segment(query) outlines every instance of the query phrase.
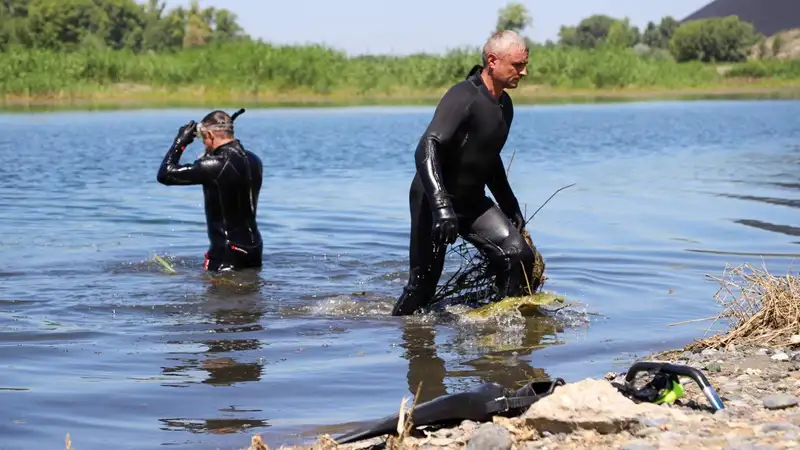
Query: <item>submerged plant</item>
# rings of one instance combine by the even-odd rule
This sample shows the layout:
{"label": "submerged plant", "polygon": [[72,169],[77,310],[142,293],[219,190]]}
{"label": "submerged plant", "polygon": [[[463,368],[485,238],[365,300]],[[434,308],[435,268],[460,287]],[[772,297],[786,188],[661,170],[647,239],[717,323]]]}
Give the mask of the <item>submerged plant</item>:
{"label": "submerged plant", "polygon": [[[451,247],[446,254],[446,259],[455,259],[460,260],[460,266],[452,276],[443,284],[439,286],[434,297],[434,304],[456,299],[459,303],[478,304],[492,303],[501,299],[495,287],[496,274],[491,270],[488,259],[467,241],[462,240],[459,244]],[[535,215],[560,191],[574,185],[570,184],[559,189],[555,192],[527,219],[522,231],[523,236],[534,254],[534,261],[530,271],[524,271],[525,275],[520,281],[520,290],[530,297],[542,289],[546,279],[544,258],[533,243],[532,238],[526,228]]]}

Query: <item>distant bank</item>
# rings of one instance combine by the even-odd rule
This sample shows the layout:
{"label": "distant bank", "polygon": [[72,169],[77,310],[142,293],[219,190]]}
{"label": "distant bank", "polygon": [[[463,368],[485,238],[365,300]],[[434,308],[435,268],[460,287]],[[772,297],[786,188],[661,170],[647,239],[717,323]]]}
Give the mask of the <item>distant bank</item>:
{"label": "distant bank", "polygon": [[[4,109],[59,108],[128,108],[151,107],[316,106],[435,104],[448,87],[463,79],[473,65],[481,61],[476,51],[456,50],[443,55],[379,56],[349,58],[328,49],[317,47],[276,47],[265,44],[232,44],[183,50],[177,52],[135,54],[128,51],[63,52],[25,49],[0,53],[0,101]],[[516,104],[731,96],[798,97],[800,86],[800,60],[771,59],[728,63],[676,62],[661,50],[640,51],[628,48],[604,47],[589,50],[563,47],[535,47],[531,52],[527,78],[512,95]]]}
{"label": "distant bank", "polygon": [[[51,8],[22,8],[15,2],[0,2],[0,14],[8,24],[0,30],[0,109],[177,107],[390,105],[435,103],[448,87],[462,79],[481,58],[479,46],[490,31],[514,30],[523,35],[533,19],[523,4],[512,1],[498,11],[495,28],[475,35],[473,45],[436,54],[350,56],[325,44],[279,45],[254,39],[245,33],[234,14],[225,9],[201,8],[198,4],[166,10],[157,2],[136,2],[132,0],[96,0],[92,2],[54,2]],[[794,19],[791,0],[775,2],[754,15],[745,13],[742,3],[718,0],[704,10],[702,20],[678,21],[668,15],[640,30],[627,19],[595,13],[573,25],[562,25],[557,41],[535,42],[525,37],[530,51],[529,74],[522,88],[513,93],[516,104],[632,100],[660,98],[796,97],[800,82],[800,27]],[[79,20],[97,25],[81,26]]]}
{"label": "distant bank", "polygon": [[[398,90],[381,93],[361,93],[344,90],[323,94],[300,90],[252,92],[209,88],[202,86],[189,86],[177,88],[152,87],[144,85],[121,84],[67,92],[29,95],[21,94],[5,94],[0,109],[7,111],[36,111],[59,110],[168,108],[184,107],[215,108],[246,106],[255,107],[308,107],[435,105],[447,88],[424,90]],[[800,80],[767,80],[728,80],[722,83],[700,87],[672,88],[655,86],[623,88],[584,89],[557,88],[546,86],[522,86],[510,92],[516,105],[572,103],[619,102],[657,100],[714,99],[800,99]]]}

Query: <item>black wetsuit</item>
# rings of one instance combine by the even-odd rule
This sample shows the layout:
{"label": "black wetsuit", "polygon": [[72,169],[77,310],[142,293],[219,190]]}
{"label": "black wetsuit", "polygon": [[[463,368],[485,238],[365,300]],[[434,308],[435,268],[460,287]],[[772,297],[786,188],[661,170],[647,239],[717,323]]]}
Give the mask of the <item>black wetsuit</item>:
{"label": "black wetsuit", "polygon": [[250,267],[260,267],[262,263],[263,242],[256,221],[257,204],[262,183],[262,162],[258,156],[244,149],[238,140],[233,140],[207,153],[191,164],[178,165],[182,150],[179,145],[173,145],[166,154],[158,172],[157,180],[164,185],[203,185],[207,229],[210,245],[206,257],[204,268],[209,271],[234,270]]}
{"label": "black wetsuit", "polygon": [[[486,256],[496,276],[496,285],[501,296],[519,294],[514,290],[519,286],[522,273],[521,261],[529,274],[534,258],[533,251],[517,229],[523,225],[519,204],[508,182],[500,153],[506,141],[514,113],[510,96],[505,92],[497,99],[492,96],[480,77],[480,66],[475,66],[465,80],[450,88],[441,100],[427,129],[420,140],[415,153],[417,171],[410,188],[411,235],[410,240],[410,272],[408,281],[393,310],[392,315],[407,315],[431,303],[443,268],[446,245],[434,242],[432,230],[438,218],[455,213],[458,233]],[[484,192],[487,185],[499,204],[494,203]]]}

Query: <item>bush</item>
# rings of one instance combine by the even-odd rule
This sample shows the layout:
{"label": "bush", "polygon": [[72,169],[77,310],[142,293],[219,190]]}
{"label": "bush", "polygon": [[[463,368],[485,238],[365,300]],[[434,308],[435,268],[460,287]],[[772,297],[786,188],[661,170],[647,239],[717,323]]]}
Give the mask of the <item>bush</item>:
{"label": "bush", "polygon": [[759,41],[759,37],[751,24],[740,20],[737,16],[730,16],[723,18],[706,19],[691,21],[680,25],[675,31],[670,42],[670,50],[677,62],[697,60],[704,62],[738,62],[746,60],[750,48]]}

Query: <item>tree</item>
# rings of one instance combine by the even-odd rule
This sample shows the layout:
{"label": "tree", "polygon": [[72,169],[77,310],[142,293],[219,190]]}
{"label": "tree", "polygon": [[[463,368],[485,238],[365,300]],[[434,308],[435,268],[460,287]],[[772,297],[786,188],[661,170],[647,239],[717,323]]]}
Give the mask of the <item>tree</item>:
{"label": "tree", "polygon": [[639,31],[637,27],[631,27],[628,19],[614,21],[609,28],[608,33],[605,39],[605,43],[611,46],[616,47],[627,48],[632,47],[638,43],[639,39]]}
{"label": "tree", "polygon": [[562,45],[587,49],[595,48],[606,42],[614,27],[614,43],[611,45],[624,45],[629,47],[635,45],[639,40],[639,31],[637,27],[631,27],[627,18],[622,20],[613,18],[606,15],[596,14],[584,19],[575,27],[562,26],[559,32],[559,41]]}
{"label": "tree", "polygon": [[676,30],[670,42],[670,50],[677,62],[696,60],[706,62],[736,62],[746,60],[750,49],[761,37],[756,33],[752,24],[742,21],[736,15],[727,17],[696,20],[682,24]]}
{"label": "tree", "polygon": [[[148,2],[144,7],[144,23],[142,33],[141,49],[147,51],[159,51],[176,46],[176,42],[170,39],[165,39],[169,34],[167,30],[167,21],[163,16],[166,5],[158,0],[148,0]],[[180,36],[178,43],[182,42],[182,32]]]}
{"label": "tree", "polygon": [[70,51],[82,48],[142,51],[166,51],[189,47],[249,38],[239,25],[236,15],[225,9],[201,8],[198,1],[194,0],[188,9],[179,7],[166,12],[163,0],[148,0],[142,4],[134,0],[3,0],[0,4],[0,51],[12,45],[20,45],[30,48],[42,48],[63,51]]}
{"label": "tree", "polygon": [[106,45],[114,49],[129,48],[137,52],[141,47],[143,31],[146,21],[145,11],[144,7],[133,0],[103,0],[94,2],[103,12],[107,19],[107,28],[101,31],[101,37],[104,41]]}
{"label": "tree", "polygon": [[90,36],[97,36],[99,40],[104,41],[100,36],[107,30],[109,23],[108,18],[102,9],[97,6],[93,0],[32,0],[29,5],[27,20],[29,45],[33,47],[60,50],[66,50],[77,47]]}
{"label": "tree", "polygon": [[660,48],[665,49],[669,48],[669,44],[672,37],[679,24],[672,16],[667,16],[662,18],[659,25],[655,25],[652,21],[648,23],[642,37],[642,42],[652,48]]}
{"label": "tree", "polygon": [[4,0],[0,5],[0,50],[4,49],[11,45],[17,45],[26,41],[27,26],[26,19],[28,12],[28,0]]}
{"label": "tree", "polygon": [[243,29],[239,26],[236,14],[224,9],[214,10],[213,20],[213,27],[212,38],[214,42],[228,42],[243,39],[246,37]]}
{"label": "tree", "polygon": [[511,30],[521,34],[524,29],[532,25],[532,19],[528,12],[526,7],[522,3],[511,2],[499,10],[495,31]]}
{"label": "tree", "polygon": [[185,33],[183,40],[183,47],[193,47],[205,45],[211,34],[211,28],[208,22],[208,13],[200,8],[198,0],[192,0],[190,7],[187,14]]}

